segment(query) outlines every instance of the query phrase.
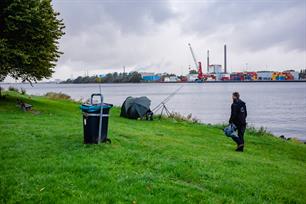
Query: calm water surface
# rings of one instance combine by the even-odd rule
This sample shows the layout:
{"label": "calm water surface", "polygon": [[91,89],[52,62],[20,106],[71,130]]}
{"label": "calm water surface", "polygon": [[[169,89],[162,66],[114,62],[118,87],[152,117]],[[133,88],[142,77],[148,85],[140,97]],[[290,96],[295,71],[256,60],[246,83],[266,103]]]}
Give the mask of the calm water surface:
{"label": "calm water surface", "polygon": [[[231,101],[231,92],[238,91],[241,95],[241,99],[246,102],[248,110],[248,123],[256,127],[265,127],[270,131],[276,135],[284,135],[287,137],[296,137],[306,141],[306,83],[221,83],[195,84],[101,84],[102,92],[106,102],[120,106],[127,96],[148,96],[152,102],[151,108],[153,108],[169,95],[181,86],[183,86],[177,94],[173,96],[167,104],[168,109],[186,115],[191,113],[196,118],[205,123],[227,123],[229,118]],[[90,97],[91,93],[99,92],[99,86],[96,84],[35,84],[33,88],[27,84],[3,84],[2,87],[12,86],[25,88],[29,94],[41,95],[51,91],[56,92],[62,92],[68,94],[75,99],[86,99]]]}

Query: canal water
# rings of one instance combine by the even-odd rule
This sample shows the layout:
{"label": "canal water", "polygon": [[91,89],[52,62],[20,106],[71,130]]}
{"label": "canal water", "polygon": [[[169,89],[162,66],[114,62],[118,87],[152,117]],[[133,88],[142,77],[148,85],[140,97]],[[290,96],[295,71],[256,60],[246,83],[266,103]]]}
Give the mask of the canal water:
{"label": "canal water", "polygon": [[[306,141],[306,83],[268,83],[201,83],[181,84],[173,83],[169,84],[165,83],[145,84],[101,84],[103,94],[106,102],[119,106],[122,104],[126,97],[131,96],[146,96],[150,98],[152,102],[151,108],[153,108],[181,86],[183,87],[165,104],[170,111],[178,112],[184,115],[190,114],[204,123],[218,124],[221,123],[227,123],[230,115],[231,97],[231,93],[235,91],[240,92],[241,99],[246,102],[248,111],[248,124],[257,127],[264,127],[275,135],[283,135],[286,137],[295,137]],[[42,95],[48,92],[62,92],[68,94],[74,99],[80,99],[85,100],[90,97],[91,93],[99,92],[99,84],[34,84],[34,88],[27,84],[1,84],[2,87],[7,88],[13,86],[26,89],[27,93],[37,95]]]}

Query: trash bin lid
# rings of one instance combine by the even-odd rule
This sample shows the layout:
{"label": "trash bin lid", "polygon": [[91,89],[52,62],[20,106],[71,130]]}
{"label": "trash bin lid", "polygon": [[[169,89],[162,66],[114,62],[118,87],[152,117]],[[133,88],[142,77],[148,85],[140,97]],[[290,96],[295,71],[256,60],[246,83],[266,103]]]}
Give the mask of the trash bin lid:
{"label": "trash bin lid", "polygon": [[[100,111],[101,107],[101,105],[99,104],[82,104],[81,106],[80,104],[80,109],[85,112],[95,112]],[[108,104],[104,103],[102,107],[103,107],[103,109],[111,108],[113,106],[112,104]]]}

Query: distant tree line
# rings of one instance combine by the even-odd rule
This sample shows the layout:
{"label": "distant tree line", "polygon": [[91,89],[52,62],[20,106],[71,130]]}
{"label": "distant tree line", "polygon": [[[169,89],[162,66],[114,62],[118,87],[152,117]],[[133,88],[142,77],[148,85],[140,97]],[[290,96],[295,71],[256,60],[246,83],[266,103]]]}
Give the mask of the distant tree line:
{"label": "distant tree line", "polygon": [[113,72],[115,73],[109,73],[104,76],[80,76],[74,79],[66,79],[68,80],[61,82],[64,83],[137,83],[141,82],[142,78],[140,73],[136,72],[124,73]]}

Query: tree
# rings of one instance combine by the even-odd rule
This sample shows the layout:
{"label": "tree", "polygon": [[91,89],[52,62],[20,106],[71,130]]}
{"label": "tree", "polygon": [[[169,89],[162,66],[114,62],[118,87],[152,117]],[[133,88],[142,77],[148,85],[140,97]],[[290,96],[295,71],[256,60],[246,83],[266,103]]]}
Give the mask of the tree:
{"label": "tree", "polygon": [[58,18],[59,13],[54,11],[51,4],[51,0],[1,0],[0,7],[0,81],[4,80],[6,76],[10,76],[16,79],[20,79],[32,83],[52,76],[53,70],[61,53],[58,46],[59,40],[64,34],[63,30],[64,28],[63,20]]}
{"label": "tree", "polygon": [[190,74],[198,74],[198,71],[194,70],[190,70],[189,73]]}
{"label": "tree", "polygon": [[137,72],[133,72],[129,73],[128,79],[129,77],[129,82],[133,83],[137,83],[141,82],[141,78],[142,80],[141,75],[141,74]]}

